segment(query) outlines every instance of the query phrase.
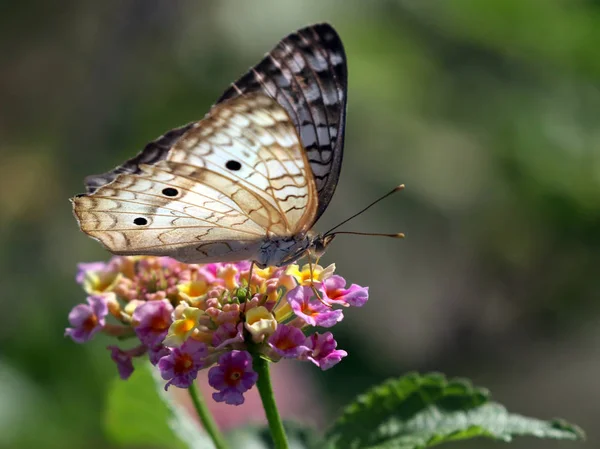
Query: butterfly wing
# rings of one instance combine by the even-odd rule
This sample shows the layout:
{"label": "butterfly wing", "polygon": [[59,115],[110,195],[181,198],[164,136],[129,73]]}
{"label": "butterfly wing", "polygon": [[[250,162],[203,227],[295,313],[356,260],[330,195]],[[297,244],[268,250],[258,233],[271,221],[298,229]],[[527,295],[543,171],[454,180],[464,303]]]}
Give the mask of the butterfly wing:
{"label": "butterfly wing", "polygon": [[315,221],[319,218],[329,204],[338,182],[342,162],[347,98],[347,68],[345,52],[341,40],[335,30],[328,24],[319,24],[301,29],[285,38],[260,62],[234,83],[220,98],[219,102],[250,92],[262,92],[276,99],[288,112],[297,130],[307,154],[314,177],[318,194],[318,207]]}
{"label": "butterfly wing", "polygon": [[73,199],[74,212],[83,231],[99,241],[114,254],[170,256],[187,263],[254,259],[265,238],[291,236],[307,231],[313,223],[317,208],[316,189],[308,161],[293,123],[285,110],[272,98],[259,94],[236,98],[218,105],[201,121],[190,125],[161,159],[153,164],[137,164],[135,171],[116,173],[109,182]]}
{"label": "butterfly wing", "polygon": [[[252,219],[264,227],[269,235],[290,236],[307,232],[314,224],[318,200],[314,181],[308,160],[292,121],[286,111],[273,98],[258,93],[232,99],[213,108],[208,116],[187,132],[170,150],[167,160],[172,165],[207,168],[211,174],[210,184],[223,183],[221,190],[242,205],[247,207]],[[250,205],[250,199],[243,199],[239,195],[249,193],[261,198],[261,207],[257,204]]]}

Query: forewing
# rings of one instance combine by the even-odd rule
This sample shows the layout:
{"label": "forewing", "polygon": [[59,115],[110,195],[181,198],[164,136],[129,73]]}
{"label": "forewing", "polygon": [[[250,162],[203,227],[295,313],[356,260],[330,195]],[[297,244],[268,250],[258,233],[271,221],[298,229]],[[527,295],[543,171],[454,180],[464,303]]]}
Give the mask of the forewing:
{"label": "forewing", "polygon": [[255,259],[260,245],[267,236],[290,236],[309,229],[314,221],[317,201],[313,178],[294,126],[285,110],[271,98],[260,94],[233,99],[213,109],[205,119],[191,125],[187,131],[167,153],[166,158],[151,165],[139,163],[135,173],[117,173],[113,180],[89,193],[73,198],[74,212],[83,231],[100,241],[114,254],[170,256],[187,263]]}
{"label": "forewing", "polygon": [[218,101],[221,102],[250,92],[262,92],[272,97],[287,110],[297,130],[307,154],[314,177],[318,194],[318,205],[315,222],[328,206],[337,185],[342,164],[347,96],[347,68],[345,52],[341,40],[335,30],[328,24],[316,24],[302,29],[284,38],[262,61],[252,68],[229,88]]}

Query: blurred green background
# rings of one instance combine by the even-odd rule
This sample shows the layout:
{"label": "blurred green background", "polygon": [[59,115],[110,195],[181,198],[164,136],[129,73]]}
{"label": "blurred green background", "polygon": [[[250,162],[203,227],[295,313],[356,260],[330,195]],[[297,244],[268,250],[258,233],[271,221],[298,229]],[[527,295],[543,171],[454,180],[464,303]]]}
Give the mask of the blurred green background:
{"label": "blurred green background", "polygon": [[[0,77],[0,267],[2,289],[0,323],[0,448],[110,448],[101,426],[105,388],[116,372],[101,337],[82,347],[63,337],[68,311],[85,296],[73,280],[76,262],[107,259],[102,247],[79,232],[67,199],[83,190],[82,177],[114,167],[168,129],[201,118],[224,89],[286,34],[310,23],[329,21],[337,28],[345,44],[349,66],[349,98],[345,161],[336,196],[317,229],[323,231],[402,181],[407,190],[355,220],[347,229],[407,233],[405,241],[339,236],[324,260],[353,282],[371,286],[371,301],[362,309],[351,309],[335,332],[340,345],[351,354],[343,363],[327,373],[294,365],[320,392],[313,405],[332,417],[340,405],[371,384],[409,370],[440,370],[452,376],[471,377],[514,411],[543,418],[563,416],[588,430],[588,447],[599,446],[600,388],[600,87],[600,2],[596,0],[288,1],[30,1],[0,3],[1,66]],[[519,440],[512,448],[569,447],[573,444]],[[488,448],[489,442],[454,446]]]}

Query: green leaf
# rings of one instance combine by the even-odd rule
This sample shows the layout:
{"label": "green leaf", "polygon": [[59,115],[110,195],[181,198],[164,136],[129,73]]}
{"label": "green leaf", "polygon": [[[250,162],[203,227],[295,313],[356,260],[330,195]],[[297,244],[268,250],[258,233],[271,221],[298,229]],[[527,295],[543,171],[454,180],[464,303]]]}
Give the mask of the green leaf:
{"label": "green leaf", "polygon": [[123,446],[128,445],[172,448],[179,449],[210,449],[214,448],[210,439],[182,408],[173,402],[163,388],[164,383],[156,380],[156,370],[148,364],[136,368],[134,374],[126,381],[115,379],[109,389],[105,417],[105,430],[110,439],[115,443]]}
{"label": "green leaf", "polygon": [[442,443],[479,437],[486,437],[507,442],[515,436],[532,436],[540,438],[579,440],[584,438],[583,432],[575,426],[562,421],[544,421],[511,414],[501,405],[490,401],[489,391],[474,387],[468,380],[460,379],[447,380],[443,375],[435,373],[424,375],[412,373],[397,379],[391,379],[359,396],[356,401],[347,406],[342,415],[327,433],[328,441],[334,448],[353,449],[418,449],[431,447]]}

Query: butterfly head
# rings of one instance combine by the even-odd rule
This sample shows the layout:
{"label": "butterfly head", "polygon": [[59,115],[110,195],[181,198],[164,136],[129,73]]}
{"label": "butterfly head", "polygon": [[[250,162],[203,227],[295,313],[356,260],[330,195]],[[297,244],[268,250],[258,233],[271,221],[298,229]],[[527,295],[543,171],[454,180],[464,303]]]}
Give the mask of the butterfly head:
{"label": "butterfly head", "polygon": [[312,239],[311,244],[309,248],[309,252],[312,257],[318,259],[322,257],[326,251],[327,247],[333,240],[335,236],[334,234],[324,235],[318,234],[320,235],[315,235]]}
{"label": "butterfly head", "polygon": [[334,237],[333,235],[319,235],[309,231],[308,233],[299,235],[281,238],[272,238],[265,241],[262,245],[259,251],[258,258],[255,262],[260,266],[284,266],[295,262],[299,259],[309,254],[313,257],[319,258],[323,255],[327,247]]}

